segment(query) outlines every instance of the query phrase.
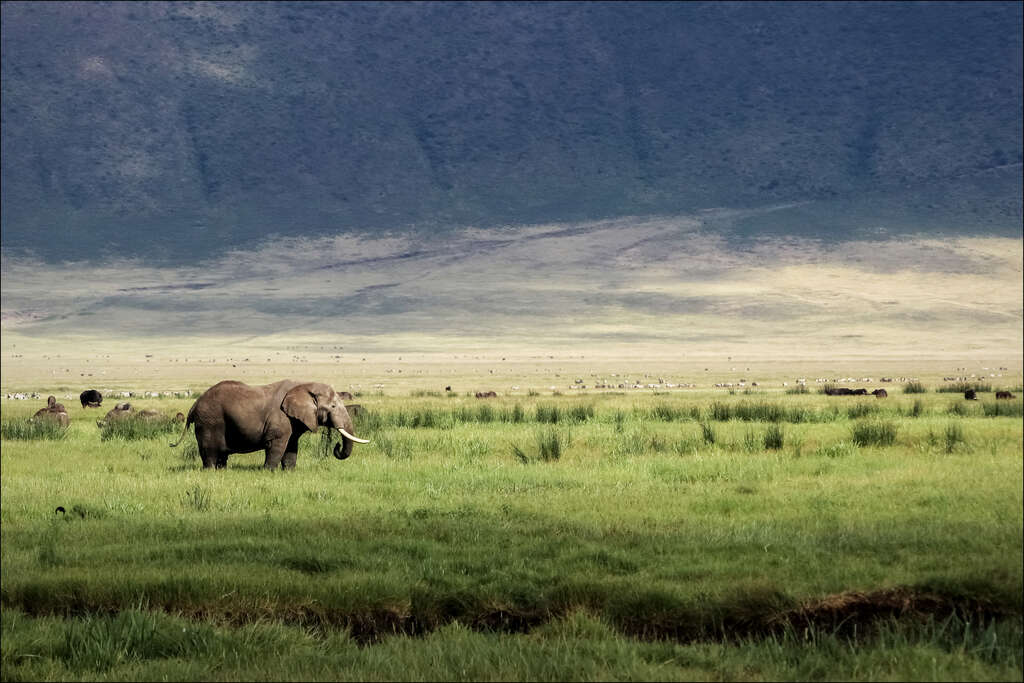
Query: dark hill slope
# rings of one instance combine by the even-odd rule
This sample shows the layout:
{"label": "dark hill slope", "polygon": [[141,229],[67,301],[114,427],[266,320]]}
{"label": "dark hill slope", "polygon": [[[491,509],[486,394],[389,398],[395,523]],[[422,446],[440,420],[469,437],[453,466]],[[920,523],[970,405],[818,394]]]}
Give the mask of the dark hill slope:
{"label": "dark hill slope", "polygon": [[99,256],[105,248],[140,255],[178,256],[278,235],[415,227],[427,231],[468,224],[487,225],[687,211],[708,207],[807,202],[818,208],[792,218],[830,232],[829,214],[898,216],[905,223],[945,221],[957,229],[1018,234],[1020,221],[1022,3],[381,3],[6,3],[2,5],[2,220],[4,249],[29,248],[48,258]]}

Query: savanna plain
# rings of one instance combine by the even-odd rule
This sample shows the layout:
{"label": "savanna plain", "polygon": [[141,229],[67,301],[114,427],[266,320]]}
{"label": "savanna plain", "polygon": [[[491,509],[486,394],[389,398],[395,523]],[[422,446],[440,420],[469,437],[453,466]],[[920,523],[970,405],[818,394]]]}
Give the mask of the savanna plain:
{"label": "savanna plain", "polygon": [[[39,392],[38,400],[2,400],[2,678],[16,680],[1022,680],[1022,416],[1020,360],[954,367],[954,361],[767,363],[542,355],[518,357],[455,351],[430,358],[382,352],[356,358],[324,345],[209,359],[166,357],[55,359],[5,346],[3,392]],[[95,424],[118,400],[173,416],[215,381],[230,378],[257,384],[288,378],[324,381],[354,394],[356,435],[371,440],[343,462],[331,458],[327,434],[305,435],[295,471],[263,471],[263,453],[231,455],[226,470],[202,471],[192,432],[174,449],[182,425],[168,420],[103,429]],[[190,392],[190,396],[105,397],[102,408],[80,408],[77,396],[85,388]],[[25,427],[50,393],[68,407],[67,430]],[[819,378],[848,380],[838,385],[886,389],[888,397],[824,395]],[[998,390],[1013,391],[1015,399],[996,400]],[[978,400],[964,400],[964,389],[976,388]]]}

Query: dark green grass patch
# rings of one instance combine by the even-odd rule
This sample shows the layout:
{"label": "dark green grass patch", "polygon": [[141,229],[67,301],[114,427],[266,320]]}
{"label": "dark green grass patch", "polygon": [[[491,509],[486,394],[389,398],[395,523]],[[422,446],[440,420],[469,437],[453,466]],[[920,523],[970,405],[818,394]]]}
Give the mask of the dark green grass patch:
{"label": "dark green grass patch", "polygon": [[56,422],[51,420],[38,420],[32,421],[16,420],[3,420],[0,424],[0,438],[7,440],[60,440],[66,438],[67,429]]}
{"label": "dark green grass patch", "polygon": [[172,417],[163,416],[151,418],[145,418],[134,416],[130,416],[120,419],[107,422],[101,427],[100,434],[101,441],[115,440],[132,441],[162,437],[180,432],[183,428],[183,423],[175,421]]}
{"label": "dark green grass patch", "polygon": [[920,381],[911,381],[903,384],[903,394],[920,394],[927,393],[927,389]]}
{"label": "dark green grass patch", "polygon": [[783,429],[777,423],[769,426],[764,435],[763,440],[764,448],[770,450],[779,450],[783,448],[785,439]]}
{"label": "dark green grass patch", "polygon": [[852,429],[852,441],[858,446],[878,446],[882,447],[891,446],[895,443],[898,427],[896,423],[889,421],[864,421],[854,425]]}
{"label": "dark green grass patch", "polygon": [[973,390],[980,393],[988,393],[992,392],[992,384],[984,382],[967,382],[961,381],[943,385],[935,390],[939,393],[964,393],[969,390]]}
{"label": "dark green grass patch", "polygon": [[998,400],[994,402],[986,402],[982,404],[983,414],[987,417],[1024,417],[1024,403],[1020,400],[1012,401]]}
{"label": "dark green grass patch", "polygon": [[825,624],[783,621],[763,634],[750,635],[745,628],[731,639],[724,630],[705,640],[627,637],[613,620],[581,609],[537,619],[531,615],[496,611],[489,620],[456,619],[428,632],[379,638],[370,647],[362,646],[358,630],[292,625],[264,620],[244,625],[212,623],[138,608],[111,615],[101,614],[69,618],[37,617],[6,609],[2,612],[3,642],[2,666],[5,680],[339,680],[339,671],[352,680],[792,680],[1019,680],[1022,644],[1020,629],[1009,619],[972,620],[957,613],[878,621],[854,636]]}

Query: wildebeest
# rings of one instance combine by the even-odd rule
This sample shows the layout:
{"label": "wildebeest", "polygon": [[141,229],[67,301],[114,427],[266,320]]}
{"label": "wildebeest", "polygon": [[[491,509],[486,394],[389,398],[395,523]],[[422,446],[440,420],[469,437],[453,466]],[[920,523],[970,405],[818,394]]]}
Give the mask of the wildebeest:
{"label": "wildebeest", "polygon": [[996,391],[996,399],[1012,399],[1016,398],[1015,395],[1008,391]]}
{"label": "wildebeest", "polygon": [[82,392],[80,395],[80,401],[83,408],[88,407],[100,407],[102,400],[102,396],[100,392],[94,389],[90,389]]}
{"label": "wildebeest", "polygon": [[883,398],[887,397],[887,390],[879,388],[873,391],[872,394],[877,398]]}
{"label": "wildebeest", "polygon": [[977,400],[976,391],[973,389],[969,389],[965,391],[964,396],[965,400]]}
{"label": "wildebeest", "polygon": [[496,398],[497,396],[496,392],[492,391],[485,392],[476,392],[475,395],[476,398]]}

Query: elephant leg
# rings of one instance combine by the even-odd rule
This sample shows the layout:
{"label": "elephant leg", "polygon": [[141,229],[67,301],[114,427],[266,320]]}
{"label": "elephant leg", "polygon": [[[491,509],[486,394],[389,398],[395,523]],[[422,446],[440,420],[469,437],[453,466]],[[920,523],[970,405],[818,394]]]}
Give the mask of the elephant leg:
{"label": "elephant leg", "polygon": [[228,452],[218,449],[201,449],[200,453],[204,469],[214,468],[218,469],[222,469],[226,467],[228,456]]}
{"label": "elephant leg", "polygon": [[281,464],[282,469],[294,469],[296,465],[298,446],[298,436],[293,436],[288,442]]}
{"label": "elephant leg", "polygon": [[221,433],[215,429],[206,429],[197,425],[196,436],[198,446],[204,469],[214,468],[225,469],[229,453]]}
{"label": "elephant leg", "polygon": [[276,469],[281,464],[286,452],[288,442],[284,438],[270,441],[265,448],[265,459],[264,468],[270,470]]}

